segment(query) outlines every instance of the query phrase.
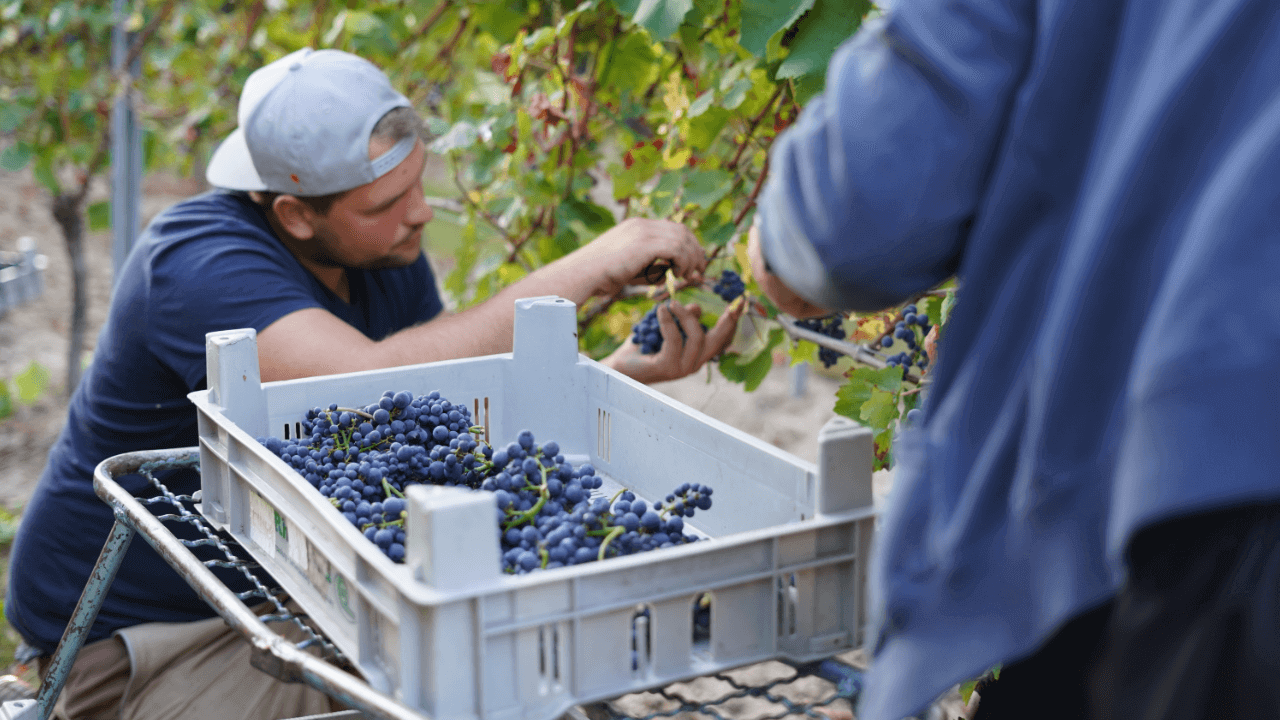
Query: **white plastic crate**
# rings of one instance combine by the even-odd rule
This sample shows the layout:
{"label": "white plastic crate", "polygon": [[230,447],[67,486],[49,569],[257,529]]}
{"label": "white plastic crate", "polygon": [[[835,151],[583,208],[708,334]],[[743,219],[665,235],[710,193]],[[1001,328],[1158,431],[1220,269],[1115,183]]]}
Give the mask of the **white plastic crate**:
{"label": "white plastic crate", "polygon": [[[203,513],[215,526],[227,530],[290,592],[375,687],[441,720],[549,720],[572,706],[771,658],[816,659],[861,645],[865,613],[863,591],[874,522],[871,489],[871,433],[840,417],[821,430],[819,465],[799,460],[578,354],[576,307],[562,298],[517,300],[514,348],[509,354],[266,384],[260,383],[254,332],[246,329],[212,334],[207,339],[209,390],[190,394],[199,412]],[[326,405],[362,406],[388,390],[439,391],[453,402],[471,404],[498,448],[528,427],[540,442],[556,440],[574,466],[589,461],[605,479],[604,491],[625,487],[650,500],[661,499],[682,481],[702,482],[715,488],[714,506],[692,518],[691,528],[713,540],[576,566],[513,576],[502,573],[491,494],[423,485],[410,488],[405,565],[392,563],[297,473],[254,440],[263,435],[296,439],[305,410]],[[694,637],[695,598],[710,596],[710,635]]]}

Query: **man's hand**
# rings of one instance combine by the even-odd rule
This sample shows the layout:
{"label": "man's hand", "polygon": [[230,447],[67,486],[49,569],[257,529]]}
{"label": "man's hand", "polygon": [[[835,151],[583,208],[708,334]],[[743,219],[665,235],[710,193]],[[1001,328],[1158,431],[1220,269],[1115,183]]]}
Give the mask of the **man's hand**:
{"label": "man's hand", "polygon": [[832,311],[811,303],[797,295],[778,278],[770,273],[766,268],[760,245],[757,227],[753,224],[749,231],[748,240],[748,253],[753,277],[762,291],[781,310],[797,318],[809,318],[830,315]]}
{"label": "man's hand", "polygon": [[[643,383],[651,383],[682,378],[696,371],[713,358],[723,352],[733,338],[736,326],[746,306],[740,299],[726,309],[713,328],[704,332],[700,323],[701,308],[695,304],[666,303],[658,308],[657,317],[663,340],[662,349],[654,355],[642,355],[639,347],[629,337],[621,347],[601,362]],[[681,338],[680,328],[684,329],[685,337]]]}
{"label": "man's hand", "polygon": [[563,258],[560,262],[572,263],[577,275],[592,282],[590,290],[592,296],[614,296],[626,286],[643,280],[643,273],[654,261],[666,261],[676,276],[695,284],[701,283],[707,260],[705,253],[696,238],[686,226],[672,221],[640,218],[632,218],[623,221],[578,250]]}

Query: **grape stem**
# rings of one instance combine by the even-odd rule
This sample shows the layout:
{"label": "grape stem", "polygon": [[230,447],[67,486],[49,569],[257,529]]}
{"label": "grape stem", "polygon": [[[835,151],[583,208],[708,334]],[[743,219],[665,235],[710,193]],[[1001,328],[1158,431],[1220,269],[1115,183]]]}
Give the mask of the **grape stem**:
{"label": "grape stem", "polygon": [[393,495],[403,499],[405,496],[401,491],[397,490],[385,479],[383,479],[382,484],[386,495],[391,496]]}
{"label": "grape stem", "polygon": [[329,412],[348,412],[370,420],[374,419],[372,415],[361,410],[350,408],[339,407],[334,411]]}
{"label": "grape stem", "polygon": [[625,528],[621,526],[618,526],[611,529],[600,546],[597,559],[601,561],[605,559],[607,550],[611,541],[625,532]]}
{"label": "grape stem", "polygon": [[537,517],[538,513],[548,500],[549,496],[549,491],[546,480],[547,470],[540,462],[538,464],[542,479],[542,482],[540,486],[539,499],[535,505],[525,512],[516,514],[504,527],[504,530],[513,528],[530,521]]}

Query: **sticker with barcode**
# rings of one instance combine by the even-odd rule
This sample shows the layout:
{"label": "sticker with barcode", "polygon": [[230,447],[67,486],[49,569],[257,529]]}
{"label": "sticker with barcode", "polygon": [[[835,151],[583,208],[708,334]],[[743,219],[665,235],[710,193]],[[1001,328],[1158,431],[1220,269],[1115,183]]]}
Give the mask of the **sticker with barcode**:
{"label": "sticker with barcode", "polygon": [[250,512],[249,535],[252,542],[267,553],[269,557],[274,557],[276,548],[276,511],[264,498],[252,489],[249,493],[250,499]]}

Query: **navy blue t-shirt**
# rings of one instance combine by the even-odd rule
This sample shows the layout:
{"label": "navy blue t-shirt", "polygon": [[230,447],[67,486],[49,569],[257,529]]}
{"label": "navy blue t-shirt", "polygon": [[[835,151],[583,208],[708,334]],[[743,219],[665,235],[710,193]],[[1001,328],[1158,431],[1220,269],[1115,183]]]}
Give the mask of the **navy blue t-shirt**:
{"label": "navy blue t-shirt", "polygon": [[[27,507],[12,552],[5,616],[29,643],[48,653],[56,646],[114,522],[110,508],[93,494],[92,473],[101,460],[125,452],[197,445],[197,415],[186,395],[206,386],[205,333],[240,328],[262,330],[291,312],[308,308],[326,309],[374,340],[435,317],[443,308],[425,256],[408,267],[372,271],[347,269],[351,302],[340,299],[305,269],[273,234],[262,212],[245,194],[215,191],[180,202],[154,218],[122,267],[92,363],[72,397],[66,424],[50,452],[47,466]],[[189,621],[212,616],[212,610],[141,538],[133,542],[88,639],[107,638],[116,629],[151,621]],[[196,472],[174,472],[164,480],[172,492],[191,493],[199,487]],[[130,492],[143,493],[149,484],[140,476],[123,476],[116,479]],[[172,512],[172,508],[161,503],[155,512]]]}

